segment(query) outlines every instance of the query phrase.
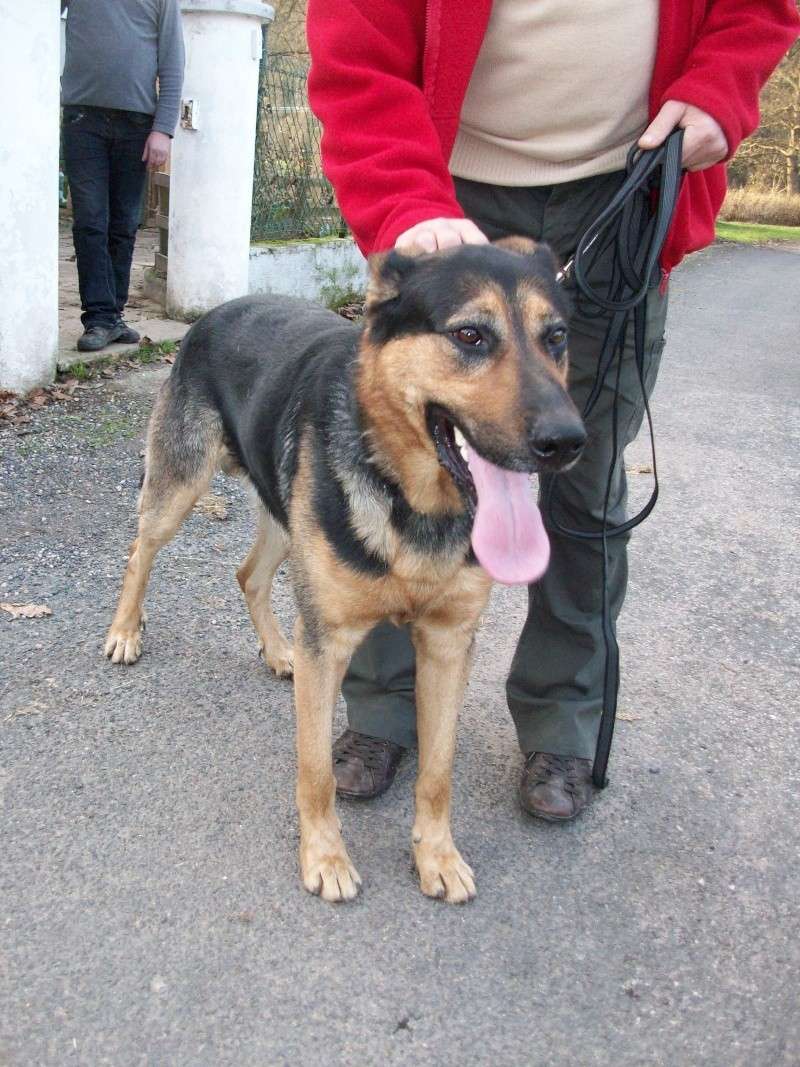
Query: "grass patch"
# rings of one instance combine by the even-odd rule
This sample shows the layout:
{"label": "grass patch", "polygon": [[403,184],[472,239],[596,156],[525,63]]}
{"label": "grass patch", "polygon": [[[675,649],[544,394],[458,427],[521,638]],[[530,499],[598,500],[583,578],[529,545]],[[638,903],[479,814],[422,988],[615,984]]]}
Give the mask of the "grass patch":
{"label": "grass patch", "polygon": [[69,369],[69,376],[81,381],[89,380],[92,376],[91,367],[83,362],[72,363]]}
{"label": "grass patch", "polygon": [[110,355],[97,358],[88,363],[81,361],[70,365],[67,370],[58,372],[57,379],[61,380],[68,379],[76,379],[80,382],[92,381],[100,375],[102,371],[114,366],[123,356]]}
{"label": "grass patch", "polygon": [[110,354],[88,362],[79,361],[58,372],[57,381],[69,381],[74,379],[80,382],[87,382],[111,376],[118,370],[130,369],[140,365],[148,365],[164,361],[171,362],[179,346],[178,342],[171,340],[158,342],[143,341],[137,350]]}
{"label": "grass patch", "polygon": [[151,343],[143,342],[137,351],[134,352],[127,357],[145,364],[154,362],[165,356],[174,354],[177,350],[178,344],[174,341],[167,340],[155,343]]}
{"label": "grass patch", "polygon": [[340,268],[322,269],[316,269],[320,283],[319,290],[319,300],[330,310],[339,312],[343,309],[359,304],[363,304],[364,294],[357,268],[351,264],[347,264]]}
{"label": "grass patch", "polygon": [[717,239],[753,244],[777,241],[790,241],[800,243],[800,226],[789,226],[717,220],[716,229]]}
{"label": "grass patch", "polygon": [[104,418],[98,422],[84,427],[82,431],[83,440],[89,445],[100,449],[109,446],[121,438],[132,438],[138,431],[138,425],[132,417],[123,414]]}
{"label": "grass patch", "polygon": [[774,190],[767,190],[752,186],[729,188],[720,215],[727,222],[740,222],[793,227],[800,227],[800,196]]}
{"label": "grass patch", "polygon": [[279,249],[296,246],[302,244],[310,244],[327,245],[331,244],[335,241],[340,242],[348,237],[346,233],[333,233],[328,235],[317,237],[304,237],[276,238],[257,240],[251,240],[251,246],[256,247]]}
{"label": "grass patch", "polygon": [[328,309],[337,312],[355,305],[363,305],[365,297],[363,291],[354,288],[341,290],[331,293],[323,294],[323,301]]}

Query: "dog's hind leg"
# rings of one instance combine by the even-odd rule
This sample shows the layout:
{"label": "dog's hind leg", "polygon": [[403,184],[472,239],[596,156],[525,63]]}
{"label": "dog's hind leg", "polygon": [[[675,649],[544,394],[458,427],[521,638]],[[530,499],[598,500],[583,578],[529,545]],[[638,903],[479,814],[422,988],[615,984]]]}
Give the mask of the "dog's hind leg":
{"label": "dog's hind leg", "polygon": [[201,482],[186,486],[173,486],[169,494],[153,492],[146,477],[142,492],[138,530],[138,535],[131,545],[118,607],[106,639],[104,650],[106,656],[114,663],[133,664],[141,655],[141,639],[144,618],[143,601],[154,557],[159,550],[171,540],[197,500],[208,490],[210,476]]}
{"label": "dog's hind leg", "polygon": [[162,390],[151,419],[145,461],[145,475],[139,499],[138,535],[131,545],[118,606],[104,644],[104,653],[113,663],[133,664],[141,655],[141,638],[144,620],[143,601],[154,558],[159,549],[171,540],[197,500],[207,492],[211,478],[217,468],[220,451],[219,438],[213,424],[199,416],[188,431],[184,429],[185,423],[170,410],[170,394]]}
{"label": "dog's hind leg", "polygon": [[237,571],[237,579],[245,597],[250,615],[259,638],[260,647],[265,661],[279,678],[290,678],[293,671],[293,658],[292,647],[282,631],[272,609],[271,596],[274,576],[281,563],[288,557],[289,545],[288,534],[272,515],[260,504],[258,510],[258,528],[255,542],[248,555]]}

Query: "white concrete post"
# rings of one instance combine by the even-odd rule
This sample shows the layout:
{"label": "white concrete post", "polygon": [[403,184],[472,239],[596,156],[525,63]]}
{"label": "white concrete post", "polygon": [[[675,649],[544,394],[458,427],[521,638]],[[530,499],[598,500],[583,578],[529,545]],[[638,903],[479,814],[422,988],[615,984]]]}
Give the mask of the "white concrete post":
{"label": "white concrete post", "polygon": [[170,190],[167,314],[189,322],[224,301],[247,294],[259,67],[262,50],[262,26],[273,20],[273,9],[259,0],[182,0],[186,61],[181,120],[173,144]]}
{"label": "white concrete post", "polygon": [[0,388],[22,393],[54,378],[58,339],[58,180],[60,35],[59,6],[52,0],[0,0],[0,67],[4,97],[0,110]]}

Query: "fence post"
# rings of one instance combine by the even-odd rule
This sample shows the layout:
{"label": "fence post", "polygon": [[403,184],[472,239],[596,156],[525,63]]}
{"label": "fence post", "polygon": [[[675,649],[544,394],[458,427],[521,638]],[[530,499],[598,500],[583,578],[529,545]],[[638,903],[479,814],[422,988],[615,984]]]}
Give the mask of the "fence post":
{"label": "fence post", "polygon": [[0,388],[20,393],[53,380],[55,371],[58,337],[58,199],[60,22],[58,6],[49,0],[0,0],[0,68],[6,88],[4,104],[0,111],[0,213]]}
{"label": "fence post", "polygon": [[181,0],[187,58],[179,126],[174,140],[170,185],[169,244],[167,287],[167,314],[189,322],[220,303],[248,293],[249,256],[258,82],[264,25],[272,21],[275,11],[260,0]]}

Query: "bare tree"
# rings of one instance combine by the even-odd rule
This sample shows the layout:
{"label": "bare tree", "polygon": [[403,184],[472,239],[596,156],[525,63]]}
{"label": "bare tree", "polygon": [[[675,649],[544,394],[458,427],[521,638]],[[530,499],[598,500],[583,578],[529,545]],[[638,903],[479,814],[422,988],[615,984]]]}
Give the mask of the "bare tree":
{"label": "bare tree", "polygon": [[306,0],[269,0],[275,10],[275,20],[269,32],[269,44],[270,52],[274,54],[293,54],[298,55],[307,53],[307,46],[305,32]]}
{"label": "bare tree", "polygon": [[761,98],[762,121],[758,131],[743,143],[737,155],[739,177],[778,189],[790,194],[800,194],[800,44],[795,44],[764,88]]}

